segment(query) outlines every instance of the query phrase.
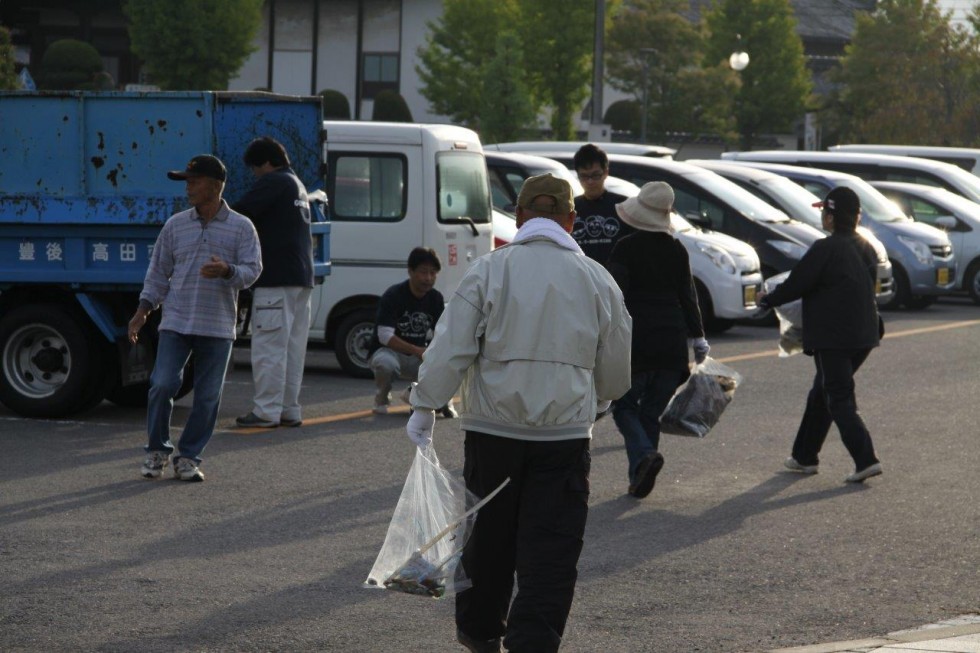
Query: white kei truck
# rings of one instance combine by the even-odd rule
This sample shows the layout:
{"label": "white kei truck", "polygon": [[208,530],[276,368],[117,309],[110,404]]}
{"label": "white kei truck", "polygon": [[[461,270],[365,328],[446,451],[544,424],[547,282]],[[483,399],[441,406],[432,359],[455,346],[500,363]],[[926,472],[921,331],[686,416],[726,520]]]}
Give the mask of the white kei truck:
{"label": "white kei truck", "polygon": [[310,342],[323,341],[333,348],[341,367],[351,376],[371,377],[368,358],[378,301],[387,288],[407,278],[407,258],[414,246],[433,248],[443,264],[435,287],[449,300],[470,263],[492,249],[492,215],[488,174],[481,144],[475,132],[458,126],[354,121],[325,121],[323,143],[331,237],[331,276],[329,282],[316,287],[313,298]]}

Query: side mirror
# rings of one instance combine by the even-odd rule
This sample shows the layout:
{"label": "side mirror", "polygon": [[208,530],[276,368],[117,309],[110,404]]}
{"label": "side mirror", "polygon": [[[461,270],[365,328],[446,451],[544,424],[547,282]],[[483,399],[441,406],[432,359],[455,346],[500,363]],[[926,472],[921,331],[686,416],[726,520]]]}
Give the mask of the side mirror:
{"label": "side mirror", "polygon": [[958,220],[955,217],[948,215],[937,216],[935,220],[935,225],[945,231],[950,231],[955,230],[958,224]]}

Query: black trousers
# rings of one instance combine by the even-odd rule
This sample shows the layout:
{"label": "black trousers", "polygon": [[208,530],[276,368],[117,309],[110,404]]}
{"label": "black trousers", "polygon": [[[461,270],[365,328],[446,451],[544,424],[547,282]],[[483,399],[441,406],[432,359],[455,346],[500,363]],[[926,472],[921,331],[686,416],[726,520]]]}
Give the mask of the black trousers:
{"label": "black trousers", "polygon": [[792,450],[793,457],[802,465],[817,465],[819,461],[818,455],[827,436],[832,422],[837,425],[842,441],[853,459],[858,471],[878,462],[870,435],[858,411],[855,395],[854,375],[870,353],[870,349],[851,350],[820,350],[815,352],[816,375],[807,399],[806,408]]}
{"label": "black trousers", "polygon": [[[472,638],[491,639],[504,636],[504,646],[513,653],[550,653],[558,650],[571,606],[587,517],[591,457],[588,439],[542,442],[532,442],[466,431],[464,477],[468,489],[483,498],[509,476],[510,484],[478,513],[473,532],[463,550],[462,565],[474,585],[456,596],[456,626]],[[516,574],[518,592],[511,602]]]}

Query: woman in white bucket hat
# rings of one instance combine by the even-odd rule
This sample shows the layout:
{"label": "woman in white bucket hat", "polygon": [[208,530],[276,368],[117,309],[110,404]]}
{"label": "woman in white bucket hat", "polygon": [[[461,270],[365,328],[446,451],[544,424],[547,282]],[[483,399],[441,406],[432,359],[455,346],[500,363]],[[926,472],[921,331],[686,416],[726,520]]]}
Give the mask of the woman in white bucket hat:
{"label": "woman in white bucket hat", "polygon": [[615,206],[622,221],[639,230],[616,243],[607,266],[622,290],[627,308],[633,318],[632,354],[632,388],[614,404],[613,418],[624,438],[629,465],[629,494],[641,499],[649,494],[665,461],[659,450],[660,428],[659,418],[675,391],[689,376],[688,346],[693,348],[696,362],[702,362],[709,352],[687,253],[683,245],[671,235],[670,216],[674,201],[674,191],[668,183],[650,182],[642,187],[638,195]]}

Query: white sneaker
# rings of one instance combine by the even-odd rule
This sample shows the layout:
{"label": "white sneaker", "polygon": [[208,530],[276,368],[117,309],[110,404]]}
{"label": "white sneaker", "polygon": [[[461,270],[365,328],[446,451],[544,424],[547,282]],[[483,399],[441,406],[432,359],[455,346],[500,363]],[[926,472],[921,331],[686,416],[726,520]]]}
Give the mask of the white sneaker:
{"label": "white sneaker", "polygon": [[384,415],[388,413],[388,404],[375,404],[372,410],[373,413],[379,415]]}
{"label": "white sneaker", "polygon": [[174,466],[174,477],[182,481],[195,482],[204,481],[204,475],[191,458],[182,457],[177,460]]}
{"label": "white sneaker", "polygon": [[154,451],[149,454],[144,461],[141,468],[141,473],[144,478],[157,478],[161,476],[163,471],[170,463],[170,455],[164,452]]}
{"label": "white sneaker", "polygon": [[846,477],[844,482],[851,483],[861,483],[869,478],[883,474],[881,463],[875,463]]}
{"label": "white sneaker", "polygon": [[818,465],[804,465],[800,463],[793,457],[789,457],[784,462],[784,466],[789,470],[805,474],[814,474],[818,473]]}

